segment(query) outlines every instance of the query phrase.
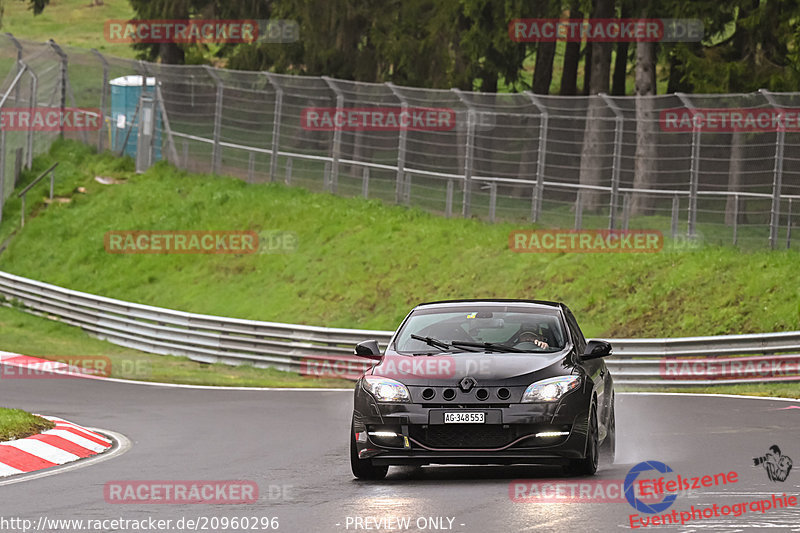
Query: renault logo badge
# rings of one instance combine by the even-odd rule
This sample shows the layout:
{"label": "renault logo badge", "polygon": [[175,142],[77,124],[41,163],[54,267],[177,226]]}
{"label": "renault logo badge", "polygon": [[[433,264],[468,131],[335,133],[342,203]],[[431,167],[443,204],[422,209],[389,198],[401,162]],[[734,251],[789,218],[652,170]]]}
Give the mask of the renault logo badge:
{"label": "renault logo badge", "polygon": [[465,377],[460,380],[459,384],[459,388],[460,388],[462,392],[468,392],[478,383],[475,379],[471,377]]}

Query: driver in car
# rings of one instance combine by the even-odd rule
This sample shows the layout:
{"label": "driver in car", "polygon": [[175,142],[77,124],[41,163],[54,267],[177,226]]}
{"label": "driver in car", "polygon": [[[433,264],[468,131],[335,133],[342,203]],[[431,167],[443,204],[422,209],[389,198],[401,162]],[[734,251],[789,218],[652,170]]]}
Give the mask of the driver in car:
{"label": "driver in car", "polygon": [[533,331],[527,330],[520,333],[517,339],[516,347],[520,347],[521,344],[531,343],[542,349],[548,349],[549,347],[548,343],[537,333]]}

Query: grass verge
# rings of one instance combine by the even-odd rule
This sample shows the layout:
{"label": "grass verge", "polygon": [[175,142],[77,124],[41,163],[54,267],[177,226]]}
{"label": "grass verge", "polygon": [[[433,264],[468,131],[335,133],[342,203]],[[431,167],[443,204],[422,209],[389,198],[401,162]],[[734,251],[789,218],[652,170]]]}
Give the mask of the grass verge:
{"label": "grass verge", "polygon": [[0,442],[28,437],[53,428],[54,423],[43,418],[26,412],[19,409],[13,409],[0,407]]}

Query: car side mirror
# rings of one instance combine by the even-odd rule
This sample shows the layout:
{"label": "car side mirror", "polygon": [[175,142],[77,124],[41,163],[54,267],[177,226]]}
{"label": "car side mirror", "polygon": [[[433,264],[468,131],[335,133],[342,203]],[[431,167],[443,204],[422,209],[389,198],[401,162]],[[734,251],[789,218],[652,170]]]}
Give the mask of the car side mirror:
{"label": "car side mirror", "polygon": [[376,340],[368,340],[357,344],[355,347],[354,354],[358,356],[364,357],[369,359],[378,360],[382,358],[378,344]]}
{"label": "car side mirror", "polygon": [[588,340],[585,351],[580,360],[589,360],[608,356],[612,354],[612,347],[609,342],[601,340]]}

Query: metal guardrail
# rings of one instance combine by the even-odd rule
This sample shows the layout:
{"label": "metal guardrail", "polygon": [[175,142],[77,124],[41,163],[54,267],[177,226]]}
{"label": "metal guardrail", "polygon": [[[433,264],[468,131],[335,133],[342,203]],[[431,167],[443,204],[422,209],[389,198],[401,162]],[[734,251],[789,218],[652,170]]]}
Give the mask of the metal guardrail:
{"label": "metal guardrail", "polygon": [[[184,312],[123,301],[76,291],[0,271],[0,293],[8,304],[19,304],[24,310],[79,327],[94,336],[116,344],[152,353],[184,356],[203,363],[249,364],[308,374],[335,375],[352,379],[372,365],[369,361],[352,355],[353,346],[364,339],[376,339],[383,349],[392,335],[392,331],[332,328],[238,319]],[[700,385],[770,381],[800,381],[800,355],[774,355],[787,352],[800,352],[800,331],[794,332],[723,336],[651,339],[609,339],[614,348],[614,356],[606,360],[617,384],[640,387],[653,386]],[[730,379],[732,366],[740,369],[748,364],[757,371],[765,364],[771,369],[782,368],[783,375],[765,377],[761,375]],[[703,364],[702,373],[707,379],[688,379],[679,372],[669,375],[667,364]],[[756,354],[760,357],[726,357]]]}

